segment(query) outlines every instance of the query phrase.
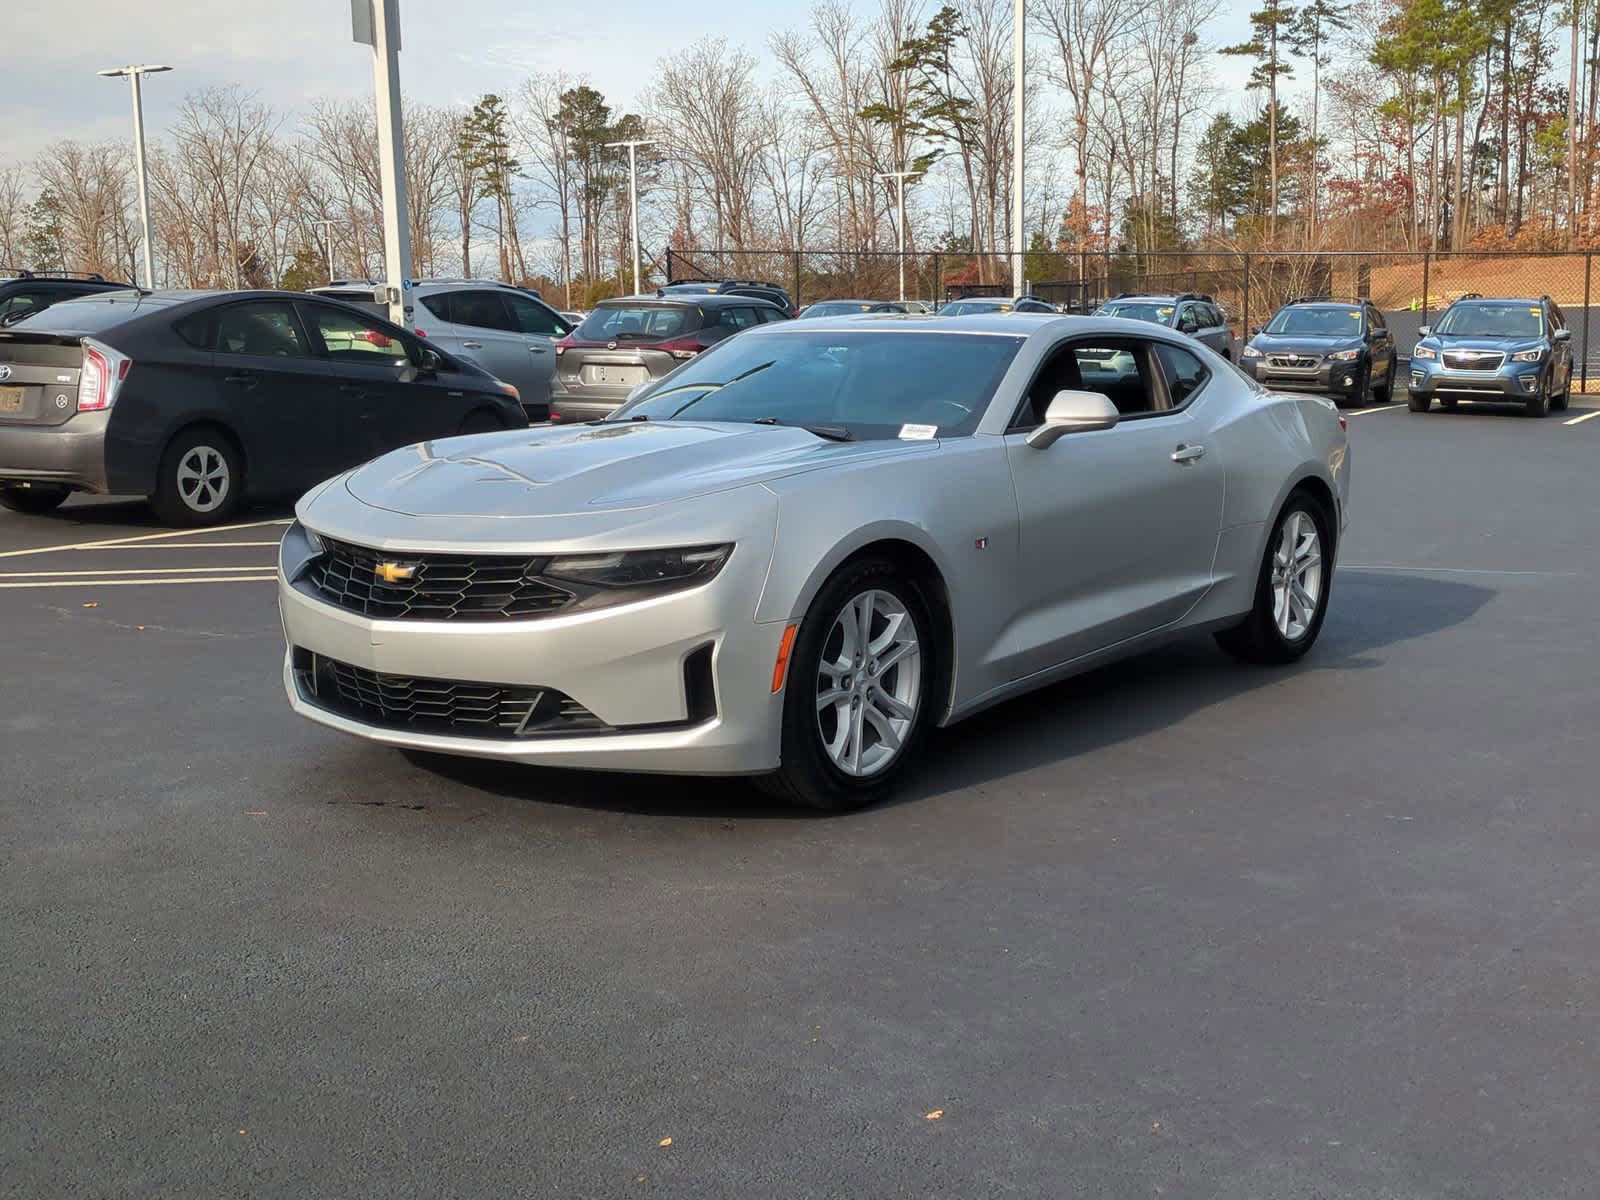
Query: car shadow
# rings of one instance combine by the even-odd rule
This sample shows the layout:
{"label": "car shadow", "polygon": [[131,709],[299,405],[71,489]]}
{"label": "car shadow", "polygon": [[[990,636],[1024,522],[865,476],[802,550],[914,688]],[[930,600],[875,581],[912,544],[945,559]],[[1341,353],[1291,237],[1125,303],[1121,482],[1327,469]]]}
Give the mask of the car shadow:
{"label": "car shadow", "polygon": [[[1382,669],[1382,650],[1468,621],[1497,594],[1492,588],[1425,575],[1350,569],[1338,571],[1329,619],[1316,646],[1305,659],[1290,668],[1248,667],[1227,656],[1205,637],[1186,640],[1100,668],[1005,703],[947,729],[935,731],[925,744],[924,759],[895,793],[871,812],[987,783],[1169,728],[1193,713],[1294,676],[1320,672]],[[414,764],[460,784],[507,798],[653,816],[711,819],[788,819],[827,816],[771,800],[749,780],[582,772],[410,752]]]}
{"label": "car shadow", "polygon": [[[145,498],[130,496],[101,497],[103,496],[73,496],[60,508],[50,513],[33,515],[27,518],[39,528],[53,525],[64,530],[95,526],[115,526],[133,531],[144,530],[157,531],[172,528],[161,522]],[[293,515],[293,503],[290,499],[244,503],[224,524],[229,525],[244,522],[284,518]]]}

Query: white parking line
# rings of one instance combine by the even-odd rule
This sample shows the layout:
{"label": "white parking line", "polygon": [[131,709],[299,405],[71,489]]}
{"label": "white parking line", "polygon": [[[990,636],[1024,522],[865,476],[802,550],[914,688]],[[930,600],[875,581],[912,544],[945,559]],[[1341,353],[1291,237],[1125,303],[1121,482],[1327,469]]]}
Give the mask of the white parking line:
{"label": "white parking line", "polygon": [[1564,422],[1565,425],[1570,426],[1576,425],[1600,416],[1600,409],[1596,409],[1584,413],[1578,416]]}
{"label": "white parking line", "polygon": [[[291,519],[275,519],[186,530],[172,530],[143,535],[15,550],[0,552],[0,558],[6,558],[73,550],[83,550],[122,546],[134,543],[143,543],[166,539],[197,536],[214,533],[271,526],[286,526],[291,523]],[[194,545],[205,545],[208,543],[194,543]]]}
{"label": "white parking line", "polygon": [[22,589],[43,588],[133,586],[173,584],[202,584],[256,582],[271,582],[276,580],[276,574],[260,574],[217,577],[198,577],[194,576],[132,579],[128,578],[110,579],[96,576],[92,578],[39,580],[20,582],[0,582],[0,589]]}
{"label": "white parking line", "polygon": [[266,541],[186,542],[160,542],[98,547],[94,548],[115,551],[232,548],[255,547],[278,547],[279,541],[270,540]]}
{"label": "white parking line", "polygon": [[1342,413],[1347,417],[1356,417],[1378,413],[1399,411],[1406,406],[1395,404],[1391,404],[1379,407],[1373,407],[1356,410],[1346,410]]}
{"label": "white parking line", "polygon": [[0,579],[76,577],[92,577],[160,575],[236,573],[269,571],[273,569],[271,564],[258,564],[246,566],[187,567],[155,568],[114,568],[52,571],[48,570],[13,572],[0,572]]}

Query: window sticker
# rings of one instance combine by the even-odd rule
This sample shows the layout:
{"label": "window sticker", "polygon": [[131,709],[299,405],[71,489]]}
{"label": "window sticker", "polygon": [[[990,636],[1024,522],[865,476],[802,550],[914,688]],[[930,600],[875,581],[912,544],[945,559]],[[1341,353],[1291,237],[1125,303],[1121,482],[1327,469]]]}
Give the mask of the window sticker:
{"label": "window sticker", "polygon": [[916,424],[903,424],[897,437],[901,440],[932,440],[936,438],[938,430],[938,425]]}

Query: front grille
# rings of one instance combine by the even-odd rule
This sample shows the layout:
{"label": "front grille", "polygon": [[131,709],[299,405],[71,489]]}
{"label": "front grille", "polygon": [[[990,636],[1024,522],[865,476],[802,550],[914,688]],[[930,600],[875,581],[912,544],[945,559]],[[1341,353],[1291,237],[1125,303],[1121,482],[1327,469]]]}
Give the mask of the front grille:
{"label": "front grille", "polygon": [[1505,361],[1505,354],[1501,352],[1469,351],[1455,351],[1445,350],[1442,355],[1443,365],[1453,370],[1476,371],[1494,371],[1499,369]]}
{"label": "front grille", "polygon": [[1321,362],[1321,356],[1315,355],[1290,353],[1269,355],[1269,363],[1272,367],[1288,369],[1313,369],[1319,366]]}
{"label": "front grille", "polygon": [[573,698],[551,688],[420,678],[381,673],[297,650],[296,665],[303,691],[319,706],[371,724],[422,731],[508,739],[612,731],[610,727]]}
{"label": "front grille", "polygon": [[[383,552],[324,538],[325,551],[307,565],[304,578],[313,594],[341,608],[376,619],[474,620],[481,621],[535,617],[560,611],[576,601],[573,593],[539,577],[547,559],[516,556]],[[385,581],[378,573],[384,563],[410,575]]]}

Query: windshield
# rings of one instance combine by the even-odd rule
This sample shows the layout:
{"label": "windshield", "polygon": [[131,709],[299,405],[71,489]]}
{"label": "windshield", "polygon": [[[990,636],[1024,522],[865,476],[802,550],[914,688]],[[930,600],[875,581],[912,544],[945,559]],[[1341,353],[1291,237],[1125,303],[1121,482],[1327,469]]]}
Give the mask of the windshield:
{"label": "windshield", "polygon": [[1021,337],[927,333],[895,333],[864,329],[744,336],[719,343],[626,404],[608,419],[694,420],[750,422],[772,420],[781,424],[838,427],[857,439],[969,435],[974,430],[1002,376],[1024,341]]}
{"label": "windshield", "polygon": [[957,300],[947,304],[939,311],[942,316],[958,316],[1011,311],[1011,304],[1007,301],[983,300]]}
{"label": "windshield", "polygon": [[701,321],[698,308],[685,305],[640,304],[602,305],[591,312],[575,330],[573,336],[580,340],[603,343],[612,341],[651,342],[672,338],[699,329]]}
{"label": "windshield", "polygon": [[1269,334],[1295,334],[1322,337],[1360,337],[1364,331],[1362,309],[1341,305],[1306,306],[1300,305],[1282,308],[1264,330]]}
{"label": "windshield", "polygon": [[1174,305],[1165,303],[1144,302],[1140,303],[1115,303],[1103,305],[1094,315],[1117,317],[1168,325],[1174,310]]}
{"label": "windshield", "polygon": [[1446,312],[1435,327],[1435,333],[1458,336],[1537,338],[1543,334],[1543,313],[1540,305],[1526,302],[1507,302],[1503,303],[1486,303],[1456,304]]}

